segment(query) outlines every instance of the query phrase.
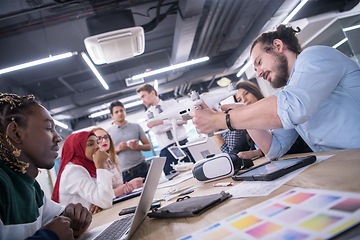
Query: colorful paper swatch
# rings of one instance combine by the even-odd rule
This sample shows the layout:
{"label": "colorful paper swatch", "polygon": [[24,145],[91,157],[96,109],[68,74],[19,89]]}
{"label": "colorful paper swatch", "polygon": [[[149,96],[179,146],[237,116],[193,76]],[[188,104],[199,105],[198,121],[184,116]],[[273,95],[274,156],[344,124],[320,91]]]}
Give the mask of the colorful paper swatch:
{"label": "colorful paper swatch", "polygon": [[291,197],[284,200],[286,202],[292,203],[295,204],[299,204],[303,202],[311,197],[315,195],[316,194],[310,193],[306,193],[303,192],[299,193]]}
{"label": "colorful paper swatch", "polygon": [[214,231],[210,232],[209,233],[202,236],[202,239],[205,240],[219,240],[232,235],[232,231],[231,233],[228,229],[222,227]]}
{"label": "colorful paper swatch", "polygon": [[359,219],[351,219],[351,220],[343,224],[336,228],[335,228],[330,231],[330,234],[334,235],[342,232],[343,231],[356,224],[359,222]]}
{"label": "colorful paper swatch", "polygon": [[305,239],[310,235],[306,234],[290,229],[286,229],[288,230],[283,231],[280,233],[271,238],[268,239],[270,240],[301,240]]}
{"label": "colorful paper swatch", "polygon": [[242,230],[251,226],[257,223],[262,221],[262,220],[252,215],[250,215],[242,219],[231,224],[231,226],[232,226],[240,230]]}
{"label": "colorful paper swatch", "polygon": [[261,238],[282,228],[282,227],[278,225],[271,222],[267,222],[263,224],[245,232],[249,234],[256,238]]}
{"label": "colorful paper swatch", "polygon": [[307,201],[306,204],[307,205],[311,206],[313,208],[323,208],[328,206],[329,204],[334,202],[341,198],[340,196],[324,195],[320,195],[312,198]]}
{"label": "colorful paper swatch", "polygon": [[354,198],[349,198],[337,204],[331,208],[330,209],[342,211],[349,212],[353,212],[357,211],[360,207],[360,199]]}
{"label": "colorful paper swatch", "polygon": [[275,204],[268,207],[258,212],[266,216],[271,217],[284,211],[287,209],[289,209],[289,207],[278,203],[275,203]]}
{"label": "colorful paper swatch", "polygon": [[325,214],[320,214],[308,220],[301,224],[299,225],[301,226],[312,230],[319,231],[320,231],[331,225],[336,222],[342,219],[342,217],[337,216],[333,216]]}
{"label": "colorful paper swatch", "polygon": [[302,209],[292,208],[294,209],[290,209],[282,214],[276,217],[279,220],[285,223],[292,224],[297,222],[313,213],[314,212]]}

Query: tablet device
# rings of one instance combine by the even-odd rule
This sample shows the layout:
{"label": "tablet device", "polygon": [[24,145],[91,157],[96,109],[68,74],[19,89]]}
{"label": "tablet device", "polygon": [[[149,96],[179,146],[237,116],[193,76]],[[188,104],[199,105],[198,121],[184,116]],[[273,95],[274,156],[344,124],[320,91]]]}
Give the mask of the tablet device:
{"label": "tablet device", "polygon": [[115,204],[119,202],[127,200],[141,195],[142,190],[137,190],[125,195],[121,195],[118,197],[113,198],[113,204]]}
{"label": "tablet device", "polygon": [[243,172],[232,176],[232,179],[238,181],[238,180],[255,181],[270,181],[278,178],[288,173],[313,163],[317,160],[315,155],[310,155],[310,156],[295,158],[286,159],[267,162],[256,167]]}
{"label": "tablet device", "polygon": [[170,146],[172,147],[168,147],[169,152],[173,155],[174,158],[180,160],[186,157],[186,155],[179,147],[175,146]]}

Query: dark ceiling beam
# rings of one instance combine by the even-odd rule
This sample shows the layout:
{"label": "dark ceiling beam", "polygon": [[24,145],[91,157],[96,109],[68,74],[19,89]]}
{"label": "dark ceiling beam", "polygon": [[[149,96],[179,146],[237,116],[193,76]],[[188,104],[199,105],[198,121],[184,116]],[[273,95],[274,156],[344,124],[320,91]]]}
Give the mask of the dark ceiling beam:
{"label": "dark ceiling beam", "polygon": [[223,7],[224,7],[224,2],[220,0],[221,1],[218,1],[215,9],[212,15],[212,18],[211,18],[207,29],[202,28],[204,29],[201,30],[206,32],[205,35],[204,40],[201,44],[198,55],[198,57],[202,57],[208,54],[205,51],[205,49],[214,34],[214,29],[221,15]]}
{"label": "dark ceiling beam", "polygon": [[177,14],[175,31],[174,36],[171,58],[171,63],[176,64],[188,61],[189,57],[193,44],[194,39],[203,8],[205,0],[199,0],[195,1],[191,0],[183,0],[179,2],[179,10]]}
{"label": "dark ceiling beam", "polygon": [[216,9],[218,2],[218,0],[212,0],[211,3],[210,9],[206,17],[206,19],[203,25],[202,30],[199,37],[198,36],[197,42],[195,46],[195,49],[193,54],[193,58],[198,58],[199,54],[200,51],[203,44],[203,42],[207,34],[207,29],[208,29]]}
{"label": "dark ceiling beam", "polygon": [[[208,44],[205,46],[203,55],[207,55],[207,56],[211,57],[211,53],[213,48],[214,48],[215,44],[222,45],[220,44],[222,43],[217,40],[220,39],[221,31],[226,28],[228,27],[228,19],[233,16],[230,15],[231,10],[234,6],[234,1],[232,0],[222,0],[223,3],[221,5],[223,6],[218,20],[215,22],[214,31]],[[236,2],[240,2],[242,1],[238,1]]]}
{"label": "dark ceiling beam", "polygon": [[226,61],[226,65],[230,67],[233,66],[241,55],[252,42],[259,34],[262,28],[267,22],[268,20],[272,18],[281,5],[283,4],[284,0],[270,0],[272,1],[267,1],[267,4],[261,5],[263,4],[258,4],[259,7],[263,6],[261,10],[259,9],[257,16],[253,16],[253,23],[248,25],[249,30],[241,42],[238,47],[233,53]]}
{"label": "dark ceiling beam", "polygon": [[76,94],[78,92],[68,84],[63,78],[64,77],[58,77],[58,80],[71,91]]}
{"label": "dark ceiling beam", "polygon": [[238,31],[238,30],[234,28],[238,25],[239,20],[244,14],[246,10],[246,6],[248,5],[248,1],[235,1],[234,3],[233,1],[231,11],[227,14],[228,16],[225,21],[226,21],[221,29],[221,32],[219,33],[211,53],[210,52],[211,57],[212,55],[216,55],[221,51],[222,47],[227,47],[223,45],[229,44],[228,41],[233,31]]}

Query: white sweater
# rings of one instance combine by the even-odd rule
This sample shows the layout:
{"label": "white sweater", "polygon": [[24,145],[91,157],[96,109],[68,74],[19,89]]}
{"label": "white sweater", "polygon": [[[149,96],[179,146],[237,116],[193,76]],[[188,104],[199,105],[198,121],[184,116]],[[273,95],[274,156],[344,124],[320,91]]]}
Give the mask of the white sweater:
{"label": "white sweater", "polygon": [[70,203],[81,203],[85,207],[89,209],[90,205],[93,204],[103,209],[112,207],[112,200],[114,196],[112,185],[112,173],[104,169],[96,169],[97,178],[92,178],[87,170],[83,166],[72,164],[70,161],[65,167],[62,173],[59,188],[59,204],[66,205]]}

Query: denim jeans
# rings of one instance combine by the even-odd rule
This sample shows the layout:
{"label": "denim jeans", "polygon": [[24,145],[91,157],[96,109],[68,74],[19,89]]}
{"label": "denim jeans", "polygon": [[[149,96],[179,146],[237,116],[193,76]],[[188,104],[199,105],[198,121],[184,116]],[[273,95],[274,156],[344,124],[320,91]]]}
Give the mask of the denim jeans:
{"label": "denim jeans", "polygon": [[[175,144],[177,143],[173,143],[162,149],[160,153],[160,157],[166,157],[166,160],[163,170],[165,174],[166,175],[170,174],[170,173],[173,169],[173,167],[169,165],[173,163],[177,164],[178,162],[178,160],[174,158],[172,154],[169,152],[168,147],[177,145]],[[181,161],[188,162],[195,162],[188,148],[182,148],[182,150],[186,153],[188,157],[186,157]],[[180,146],[181,145],[183,145],[187,143],[188,142],[187,139],[183,139],[185,140],[179,141]],[[190,160],[189,158],[190,156]]]}
{"label": "denim jeans", "polygon": [[139,177],[141,177],[146,178],[148,170],[148,163],[144,161],[140,164],[130,169],[123,172],[122,171],[123,179],[123,183],[128,182],[133,179]]}

